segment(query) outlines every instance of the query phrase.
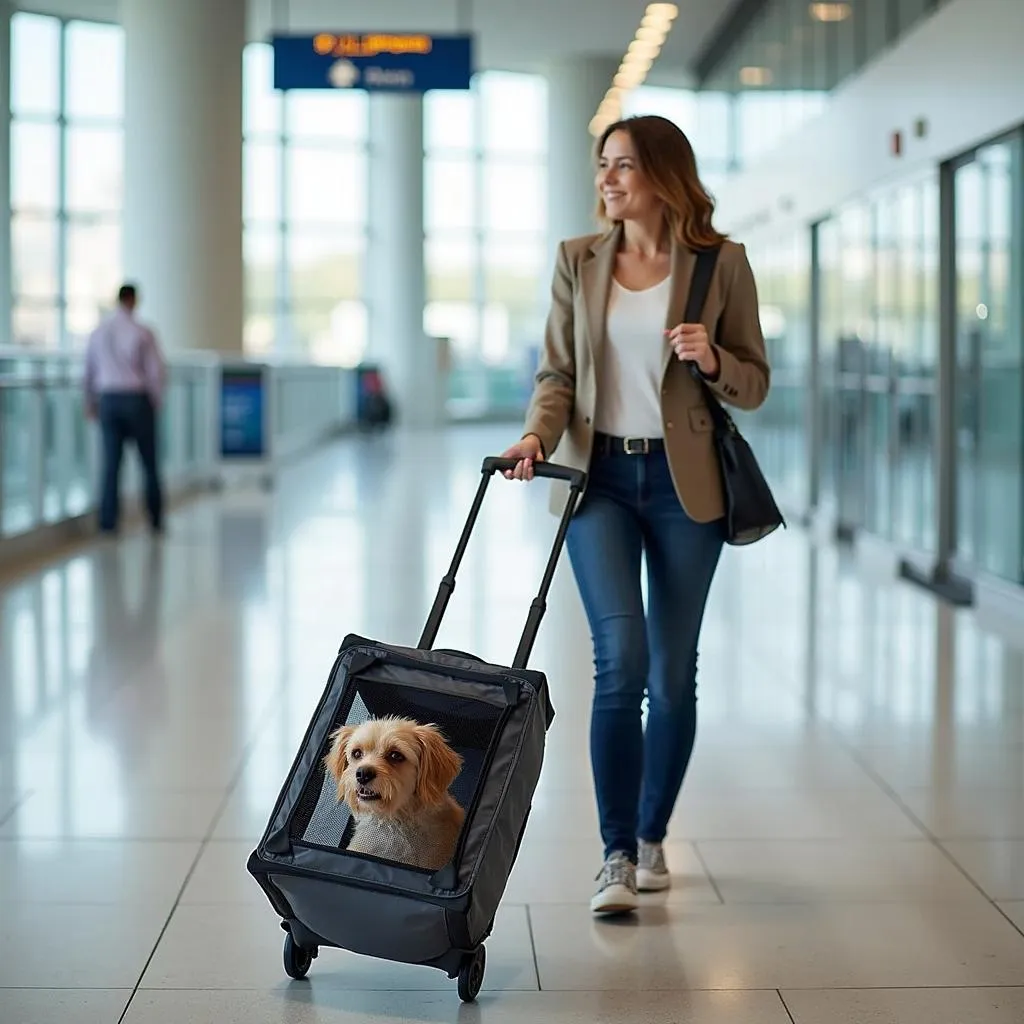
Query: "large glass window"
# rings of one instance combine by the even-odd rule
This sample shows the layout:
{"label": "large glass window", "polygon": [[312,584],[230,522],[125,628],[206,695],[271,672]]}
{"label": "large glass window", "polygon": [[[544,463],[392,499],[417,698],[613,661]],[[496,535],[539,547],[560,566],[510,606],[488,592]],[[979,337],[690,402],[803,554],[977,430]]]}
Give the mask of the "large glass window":
{"label": "large glass window", "polygon": [[934,455],[938,346],[938,201],[936,176],[929,171],[851,201],[818,228],[819,327],[822,478],[821,508],[847,533],[863,528],[915,552],[934,552],[936,541],[935,472]]}
{"label": "large glass window", "polygon": [[11,18],[11,164],[13,343],[37,347],[79,347],[113,302],[121,274],[121,213],[123,201],[123,33],[119,26],[61,19],[20,11]]}
{"label": "large glass window", "polygon": [[986,146],[965,160],[955,171],[956,369],[957,397],[956,443],[957,461],[957,553],[961,559],[989,573],[1016,582],[1024,582],[1024,316],[1024,230],[1024,141],[1018,136]]}
{"label": "large glass window", "polygon": [[293,93],[283,96],[272,88],[272,53],[267,44],[250,44],[244,54],[244,247],[246,291],[245,348],[252,356],[272,351],[291,353],[330,363],[355,364],[364,354],[367,341],[367,313],[364,300],[363,273],[367,243],[367,165],[368,99],[363,92]]}
{"label": "large glass window", "polygon": [[450,339],[452,359],[450,408],[454,415],[520,409],[528,396],[536,350],[543,333],[548,270],[546,198],[547,100],[545,80],[534,75],[488,72],[477,75],[471,93],[430,92],[425,99],[425,193],[427,298],[424,321],[426,333]]}
{"label": "large glass window", "polygon": [[768,0],[753,14],[748,25],[702,83],[702,88],[735,100],[735,125],[736,166],[748,166],[767,150],[776,147],[800,124],[821,112],[829,93],[920,23],[937,5],[935,0]]}
{"label": "large glass window", "polygon": [[811,347],[809,318],[811,273],[810,239],[807,232],[799,231],[790,237],[750,248],[749,255],[757,284],[762,328],[772,372],[771,388],[764,407],[751,416],[738,415],[778,499],[791,513],[804,514],[809,510],[810,440],[809,436]]}
{"label": "large glass window", "polygon": [[938,181],[930,171],[924,178],[901,185],[893,192],[891,209],[895,247],[893,266],[893,316],[886,330],[893,343],[892,369],[895,464],[893,474],[893,536],[901,545],[923,551],[934,552],[936,541],[935,458],[939,309],[937,288],[939,235]]}

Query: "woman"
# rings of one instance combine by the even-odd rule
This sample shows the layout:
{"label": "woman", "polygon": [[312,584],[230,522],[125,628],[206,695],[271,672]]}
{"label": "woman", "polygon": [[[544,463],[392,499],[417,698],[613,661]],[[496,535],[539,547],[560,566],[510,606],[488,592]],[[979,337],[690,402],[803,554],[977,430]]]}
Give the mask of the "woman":
{"label": "woman", "polygon": [[[723,497],[707,406],[687,364],[694,364],[717,396],[741,409],[756,409],[767,396],[769,376],[754,280],[742,246],[728,241],[712,227],[713,202],[699,180],[693,150],[685,135],[667,119],[646,115],[611,124],[596,144],[598,212],[608,231],[563,242],[559,248],[544,348],[522,439],[504,454],[519,461],[509,478],[532,480],[534,462],[547,458],[589,471],[587,490],[570,525],[566,544],[592,633],[596,673],[591,725],[591,755],[605,859],[591,907],[598,914],[630,912],[638,906],[638,890],[666,890],[671,882],[661,845],[695,744],[697,644],[707,598],[723,545]],[[695,260],[694,250],[721,247],[700,323],[681,323]],[[647,557],[649,607],[645,618],[640,579],[642,551]],[[645,693],[649,701],[646,734],[640,717]]]}

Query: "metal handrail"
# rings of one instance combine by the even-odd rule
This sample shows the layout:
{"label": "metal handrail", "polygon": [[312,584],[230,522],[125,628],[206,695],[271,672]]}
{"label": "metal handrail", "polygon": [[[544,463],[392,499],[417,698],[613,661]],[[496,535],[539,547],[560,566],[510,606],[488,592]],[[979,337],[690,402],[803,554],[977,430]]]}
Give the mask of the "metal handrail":
{"label": "metal handrail", "polygon": [[[96,428],[83,417],[82,354],[33,350],[0,346],[0,363],[10,362],[0,373],[0,547],[6,538],[92,510],[96,499],[94,482],[99,468]],[[170,353],[161,445],[169,494],[215,478],[219,472],[219,366],[251,363],[270,367],[267,405],[272,414],[269,441],[272,461],[290,459],[295,452],[354,418],[355,380],[349,371],[292,359],[239,360],[213,352]],[[134,460],[127,460],[122,490],[133,495],[140,489]]]}

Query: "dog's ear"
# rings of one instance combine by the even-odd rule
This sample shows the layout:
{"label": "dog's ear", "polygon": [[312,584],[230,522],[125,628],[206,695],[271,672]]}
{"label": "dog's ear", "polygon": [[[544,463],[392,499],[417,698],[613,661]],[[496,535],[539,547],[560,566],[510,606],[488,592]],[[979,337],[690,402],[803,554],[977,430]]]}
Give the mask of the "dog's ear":
{"label": "dog's ear", "polygon": [[425,805],[435,805],[442,802],[450,786],[461,771],[463,760],[456,752],[451,749],[438,729],[432,725],[418,725],[414,731],[421,748],[416,794]]}
{"label": "dog's ear", "polygon": [[354,726],[344,726],[339,728],[333,733],[331,746],[324,758],[324,765],[326,770],[339,783],[348,763],[346,753],[347,745],[354,732]]}

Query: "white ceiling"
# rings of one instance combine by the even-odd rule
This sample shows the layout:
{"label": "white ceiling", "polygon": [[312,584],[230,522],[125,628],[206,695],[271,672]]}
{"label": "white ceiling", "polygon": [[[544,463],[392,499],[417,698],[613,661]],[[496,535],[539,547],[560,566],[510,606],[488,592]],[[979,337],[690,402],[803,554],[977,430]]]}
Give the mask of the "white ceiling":
{"label": "white ceiling", "polygon": [[[250,38],[263,38],[273,29],[307,30],[364,30],[449,32],[466,28],[477,35],[476,62],[483,69],[539,71],[550,62],[566,56],[603,56],[615,61],[622,57],[643,15],[648,0],[377,0],[372,4],[367,0],[250,0]],[[652,84],[686,85],[692,81],[691,69],[710,36],[740,0],[674,0],[681,12],[648,81]],[[116,20],[120,0],[14,0],[14,6],[64,15]],[[172,3],[176,0],[149,0],[154,3]],[[208,0],[216,4],[230,0]]]}
{"label": "white ceiling", "polygon": [[[250,0],[250,27],[254,35],[263,35],[272,28],[305,31],[332,29],[447,32],[467,29],[477,36],[476,58],[479,68],[511,70],[538,71],[553,60],[570,55],[603,56],[616,61],[622,57],[643,16],[648,0],[429,0],[386,0],[372,5],[365,0]],[[692,65],[721,20],[730,12],[738,0],[676,0],[680,13],[650,78],[652,84],[659,77],[682,85],[690,82]]]}

